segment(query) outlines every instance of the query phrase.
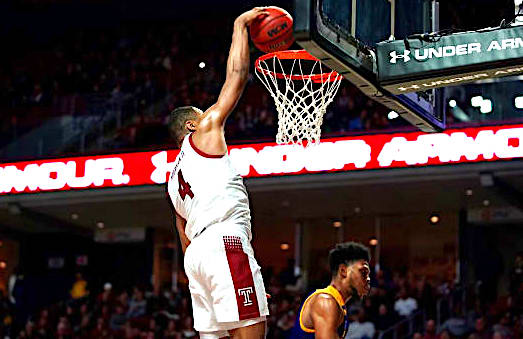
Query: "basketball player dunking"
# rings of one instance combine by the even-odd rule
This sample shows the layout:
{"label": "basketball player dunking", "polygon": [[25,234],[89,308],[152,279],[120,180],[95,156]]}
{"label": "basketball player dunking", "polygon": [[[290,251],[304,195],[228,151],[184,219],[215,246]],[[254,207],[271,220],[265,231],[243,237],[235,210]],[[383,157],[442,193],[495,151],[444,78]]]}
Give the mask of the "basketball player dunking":
{"label": "basketball player dunking", "polygon": [[225,337],[257,339],[265,337],[265,320],[268,313],[267,300],[259,265],[255,260],[250,242],[251,236],[250,213],[247,192],[241,177],[233,167],[229,158],[224,133],[224,125],[227,118],[236,105],[247,82],[249,71],[249,51],[247,26],[256,18],[268,14],[263,8],[255,8],[242,14],[235,20],[232,41],[227,62],[226,79],[216,103],[204,112],[192,106],[177,108],[172,113],[169,127],[181,149],[168,182],[168,192],[176,212],[176,225],[184,254],[184,268],[189,280],[189,285],[192,301],[195,329],[200,332],[200,339]]}
{"label": "basketball player dunking", "polygon": [[323,289],[319,289],[312,293],[304,302],[301,308],[291,335],[291,339],[302,339],[311,338],[332,339],[345,338],[349,325],[347,311],[345,306],[350,299],[362,298],[368,294],[370,290],[369,264],[370,256],[368,248],[358,243],[350,242],[336,245],[329,253],[329,265],[333,276],[330,285]]}

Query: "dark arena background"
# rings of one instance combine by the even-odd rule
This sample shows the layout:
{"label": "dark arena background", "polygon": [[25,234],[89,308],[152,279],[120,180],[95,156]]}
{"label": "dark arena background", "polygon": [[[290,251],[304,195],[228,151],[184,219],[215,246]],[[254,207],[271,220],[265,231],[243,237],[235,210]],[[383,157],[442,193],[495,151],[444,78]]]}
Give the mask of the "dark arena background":
{"label": "dark arena background", "polygon": [[[178,152],[166,128],[170,112],[178,106],[195,105],[205,109],[215,102],[223,83],[234,18],[254,6],[277,5],[292,13],[294,1],[84,0],[5,0],[0,2],[0,335],[4,338],[196,338],[187,283],[183,268],[183,258],[164,184]],[[327,253],[336,243],[351,240],[363,243],[372,250],[371,296],[350,306],[351,327],[346,338],[420,338],[523,339],[523,87],[520,75],[444,88],[447,129],[439,134],[424,134],[389,109],[369,99],[345,79],[324,118],[320,150],[314,157],[274,144],[278,121],[274,102],[254,74],[254,62],[261,54],[251,43],[251,75],[244,94],[225,126],[231,158],[244,178],[250,198],[254,247],[269,295],[268,338],[287,338],[304,296],[330,282]],[[439,0],[440,29],[470,30],[497,26],[514,18],[515,4],[513,0]]]}

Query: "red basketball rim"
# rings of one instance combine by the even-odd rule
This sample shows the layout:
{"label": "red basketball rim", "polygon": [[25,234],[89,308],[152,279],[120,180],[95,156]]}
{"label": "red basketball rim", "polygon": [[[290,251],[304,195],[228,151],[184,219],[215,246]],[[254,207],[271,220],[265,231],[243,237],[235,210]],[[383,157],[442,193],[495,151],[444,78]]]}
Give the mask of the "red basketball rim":
{"label": "red basketball rim", "polygon": [[297,59],[315,61],[320,61],[305,50],[286,50],[284,51],[279,51],[266,54],[258,58],[255,63],[255,66],[257,70],[266,75],[270,75],[279,79],[302,80],[311,80],[318,83],[333,82],[344,78],[335,71],[321,73],[317,74],[307,75],[286,74],[273,71],[266,69],[261,66],[261,62],[269,59],[276,58],[283,60],[290,60]]}

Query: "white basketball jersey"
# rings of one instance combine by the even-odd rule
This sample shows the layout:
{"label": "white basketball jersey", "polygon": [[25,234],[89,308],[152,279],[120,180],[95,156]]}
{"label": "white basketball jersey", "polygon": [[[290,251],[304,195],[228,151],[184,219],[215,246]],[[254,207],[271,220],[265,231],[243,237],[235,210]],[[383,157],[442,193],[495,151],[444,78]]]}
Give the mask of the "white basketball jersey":
{"label": "white basketball jersey", "polygon": [[180,152],[177,157],[168,182],[168,192],[176,212],[187,221],[185,233],[190,241],[206,228],[215,224],[223,224],[223,227],[230,227],[245,233],[249,240],[251,240],[250,219],[250,212],[247,192],[242,178],[233,166],[228,155],[221,156],[209,155],[197,149],[192,141],[192,133],[184,138]]}

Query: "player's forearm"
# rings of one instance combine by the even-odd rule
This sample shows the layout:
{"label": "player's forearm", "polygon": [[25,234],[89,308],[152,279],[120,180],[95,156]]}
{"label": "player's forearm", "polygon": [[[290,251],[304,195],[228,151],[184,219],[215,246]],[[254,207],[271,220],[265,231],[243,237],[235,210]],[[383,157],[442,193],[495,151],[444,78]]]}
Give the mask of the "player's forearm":
{"label": "player's forearm", "polygon": [[180,242],[182,249],[182,251],[185,255],[185,251],[187,247],[190,243],[190,241],[187,237],[185,233],[186,221],[175,211],[176,215],[175,216],[175,225],[179,236]]}
{"label": "player's forearm", "polygon": [[180,241],[182,249],[182,253],[185,254],[186,249],[190,243],[189,241],[188,243],[184,242],[180,237]]}
{"label": "player's forearm", "polygon": [[182,249],[183,254],[185,254],[186,249],[190,243],[190,240],[186,237],[184,233],[182,234],[178,229],[178,231],[180,242]]}
{"label": "player's forearm", "polygon": [[262,15],[268,15],[261,7],[256,7],[239,16],[235,21],[232,41],[227,62],[226,79],[216,103],[207,110],[198,128],[203,134],[206,129],[212,130],[217,127],[223,130],[224,123],[227,118],[236,105],[245,87],[248,77],[250,56],[249,56],[248,33],[247,27],[253,20]]}
{"label": "player's forearm", "polygon": [[238,18],[234,23],[234,28],[231,46],[227,63],[227,80],[233,80],[238,81],[240,85],[245,85],[248,78],[249,70],[250,53],[249,52],[247,23],[243,18]]}
{"label": "player's forearm", "polygon": [[244,19],[238,18],[234,24],[234,30],[229,55],[227,62],[226,79],[216,104],[213,108],[216,108],[214,116],[218,126],[223,126],[226,119],[236,105],[245,87],[248,78],[249,68],[249,54],[247,24]]}

